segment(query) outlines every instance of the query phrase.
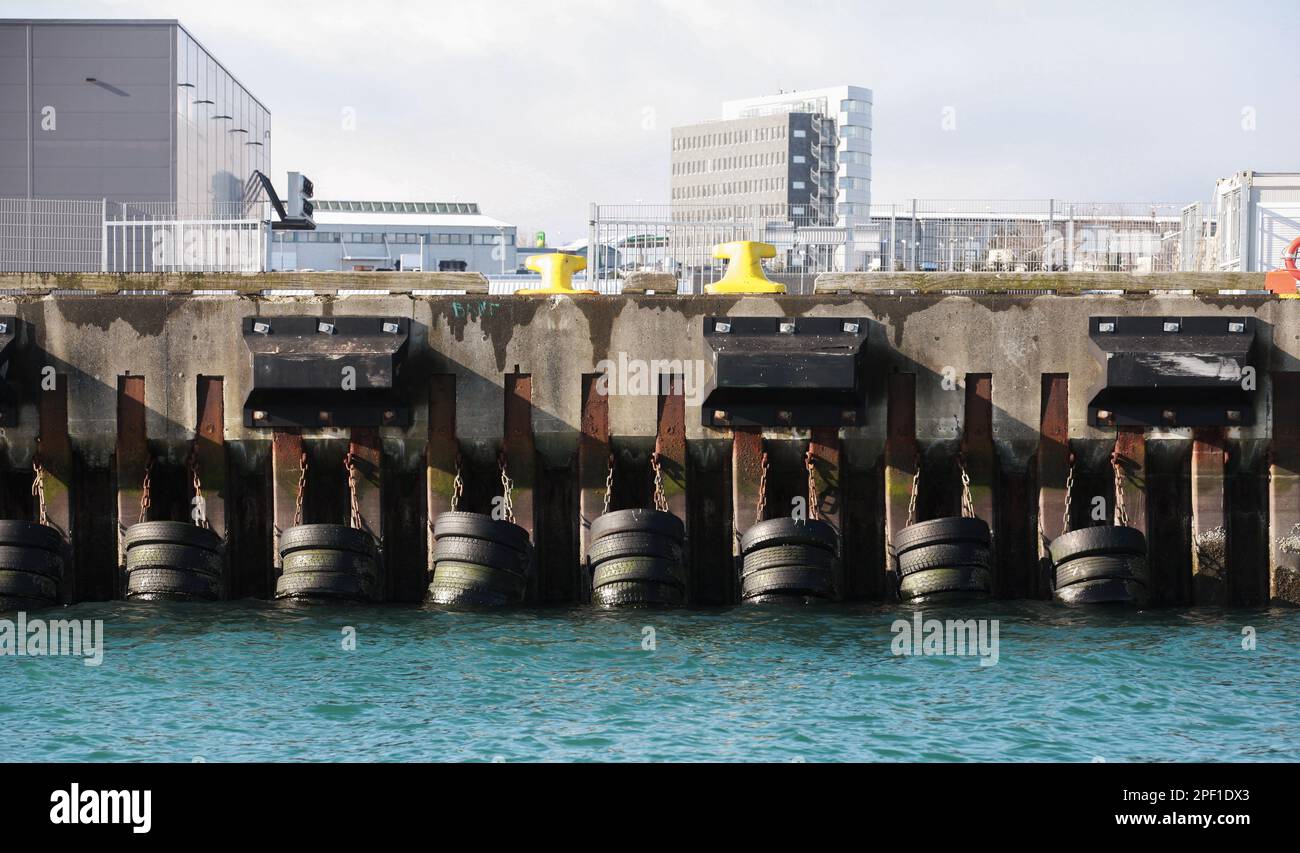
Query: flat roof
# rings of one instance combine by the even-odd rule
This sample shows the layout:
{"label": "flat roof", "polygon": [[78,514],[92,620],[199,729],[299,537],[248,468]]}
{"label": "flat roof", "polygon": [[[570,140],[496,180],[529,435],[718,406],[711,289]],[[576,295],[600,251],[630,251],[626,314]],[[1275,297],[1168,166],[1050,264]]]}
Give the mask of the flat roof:
{"label": "flat roof", "polygon": [[271,110],[232,72],[186,27],[177,19],[79,19],[31,18],[0,18],[0,24],[34,25],[131,26],[174,26],[184,32],[238,85],[256,102],[270,114]]}
{"label": "flat roof", "polygon": [[413,201],[367,201],[345,200],[315,200],[314,205],[318,212],[390,213],[413,214],[455,214],[480,215],[478,203]]}

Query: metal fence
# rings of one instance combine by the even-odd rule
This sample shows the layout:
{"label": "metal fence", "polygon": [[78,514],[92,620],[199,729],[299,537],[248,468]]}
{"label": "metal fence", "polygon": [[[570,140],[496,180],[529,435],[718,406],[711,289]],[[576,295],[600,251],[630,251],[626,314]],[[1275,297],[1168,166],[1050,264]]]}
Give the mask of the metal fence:
{"label": "metal fence", "polygon": [[0,272],[265,272],[269,249],[269,210],[264,202],[181,204],[162,202],[130,203],[36,199],[0,199]]}
{"label": "metal fence", "polygon": [[[799,283],[823,272],[870,271],[992,272],[1007,271],[1170,272],[1187,268],[1183,264],[1201,256],[1208,229],[1204,222],[1186,238],[1185,205],[1168,203],[1081,203],[1050,200],[1032,201],[956,200],[914,200],[899,204],[872,204],[869,215],[851,221],[828,210],[802,216],[779,216],[751,206],[631,205],[592,205],[589,235],[589,266],[596,278],[612,287],[631,272],[641,270],[672,273],[678,277],[682,292],[698,292],[724,274],[725,262],[712,258],[714,244],[751,239],[775,245],[778,256],[764,264],[771,274]],[[1188,238],[1198,245],[1183,246]]]}

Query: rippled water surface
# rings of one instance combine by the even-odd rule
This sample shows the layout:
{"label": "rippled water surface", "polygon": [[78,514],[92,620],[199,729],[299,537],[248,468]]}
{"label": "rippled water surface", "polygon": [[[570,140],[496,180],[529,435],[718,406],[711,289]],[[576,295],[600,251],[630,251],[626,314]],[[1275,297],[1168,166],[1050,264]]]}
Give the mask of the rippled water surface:
{"label": "rippled water surface", "polygon": [[[999,620],[999,654],[996,666],[981,667],[979,657],[894,657],[891,624],[914,613],[907,608],[873,606],[783,610],[761,608],[608,614],[581,609],[461,615],[408,608],[296,609],[252,602],[210,605],[86,604],[30,616],[105,620],[103,665],[90,668],[74,657],[0,657],[0,760],[178,761],[713,760],[1131,761],[1300,760],[1300,611],[1074,612],[1038,604],[989,603],[925,616]],[[356,651],[342,650],[346,626],[356,628]],[[1245,627],[1255,629],[1257,649],[1242,649]]]}

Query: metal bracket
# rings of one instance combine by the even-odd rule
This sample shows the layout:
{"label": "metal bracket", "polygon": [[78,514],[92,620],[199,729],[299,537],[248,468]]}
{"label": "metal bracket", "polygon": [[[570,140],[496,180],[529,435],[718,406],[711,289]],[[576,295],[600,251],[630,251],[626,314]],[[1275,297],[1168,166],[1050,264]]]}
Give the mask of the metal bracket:
{"label": "metal bracket", "polygon": [[776,318],[705,317],[704,338],[710,350],[714,370],[703,407],[702,424],[711,427],[858,427],[866,422],[866,394],[861,378],[869,322],[865,319],[821,317]]}
{"label": "metal bracket", "polygon": [[410,426],[411,410],[396,394],[396,380],[408,346],[409,320],[404,318],[295,316],[291,317],[247,317],[242,321],[242,334],[253,358],[253,386],[244,405],[244,424],[251,428],[290,428]]}
{"label": "metal bracket", "polygon": [[1089,420],[1092,427],[1164,427],[1249,426],[1255,423],[1254,390],[1248,382],[1250,355],[1256,335],[1256,320],[1243,317],[1127,317],[1090,317],[1090,346],[1105,371],[1102,382],[1090,392]]}

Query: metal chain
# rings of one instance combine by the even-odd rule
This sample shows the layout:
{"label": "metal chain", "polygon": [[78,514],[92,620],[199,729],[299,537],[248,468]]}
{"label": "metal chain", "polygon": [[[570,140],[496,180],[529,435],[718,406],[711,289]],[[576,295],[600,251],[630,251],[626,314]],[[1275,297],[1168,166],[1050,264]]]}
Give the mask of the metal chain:
{"label": "metal chain", "polygon": [[31,494],[37,498],[39,524],[47,525],[47,513],[46,500],[43,480],[44,476],[44,469],[38,452],[33,458],[32,464],[34,475]]}
{"label": "metal chain", "polygon": [[957,460],[960,472],[962,485],[962,505],[961,510],[963,518],[975,518],[976,516],[971,489],[971,480],[965,462],[964,453],[959,452],[957,456]]}
{"label": "metal chain", "polygon": [[603,499],[603,514],[609,514],[612,498],[612,493],[614,480],[615,456],[611,453],[609,456],[607,466],[607,474],[605,484],[605,489]]}
{"label": "metal chain", "polygon": [[512,498],[513,481],[508,477],[506,456],[503,449],[499,454],[498,462],[501,474],[501,481],[503,493],[502,507],[505,520],[512,523],[515,521]]}
{"label": "metal chain", "polygon": [[303,508],[306,484],[307,480],[308,462],[307,454],[304,450],[300,456],[300,475],[297,488],[294,521],[293,526],[300,526],[303,522]]}
{"label": "metal chain", "polygon": [[1125,476],[1117,443],[1112,455],[1112,465],[1114,470],[1115,484],[1115,522],[1117,526],[1128,527],[1128,522],[1125,501],[1125,488],[1124,484]]}
{"label": "metal chain", "polygon": [[817,490],[813,449],[810,445],[805,456],[805,466],[807,473],[808,503],[808,518],[815,521],[820,519],[820,498]]}
{"label": "metal chain", "polygon": [[761,468],[758,497],[756,511],[756,523],[763,522],[766,513],[767,499],[767,489],[769,469],[769,457],[767,452],[763,452],[761,459]]}
{"label": "metal chain", "polygon": [[206,515],[206,508],[198,466],[197,453],[197,439],[191,446],[187,462],[191,478],[191,482],[194,493],[194,510],[192,517],[196,525],[203,528],[211,528]]}
{"label": "metal chain", "polygon": [[912,480],[907,521],[905,526],[910,526],[915,523],[917,505],[919,489],[919,483],[921,475],[921,457],[918,452],[915,459],[914,466],[915,472]]}
{"label": "metal chain", "polygon": [[659,451],[657,446],[651,457],[650,462],[654,474],[653,491],[654,508],[658,511],[666,513],[669,511],[668,502],[664,491],[662,465]]}
{"label": "metal chain", "polygon": [[144,523],[147,521],[148,511],[152,504],[151,497],[151,473],[154,461],[151,455],[147,460],[144,471],[140,504],[139,523]]}
{"label": "metal chain", "polygon": [[1071,509],[1072,495],[1075,479],[1075,468],[1076,458],[1074,454],[1070,453],[1068,461],[1069,466],[1066,483],[1064,509],[1062,523],[1062,534],[1070,532]]}
{"label": "metal chain", "polygon": [[343,464],[347,474],[350,508],[350,525],[353,529],[362,530],[363,524],[357,494],[357,468],[355,460],[355,454],[351,450],[345,455]]}
{"label": "metal chain", "polygon": [[455,474],[453,482],[453,489],[450,508],[451,512],[457,512],[464,489],[464,481],[462,475],[462,457],[458,450],[455,459]]}

